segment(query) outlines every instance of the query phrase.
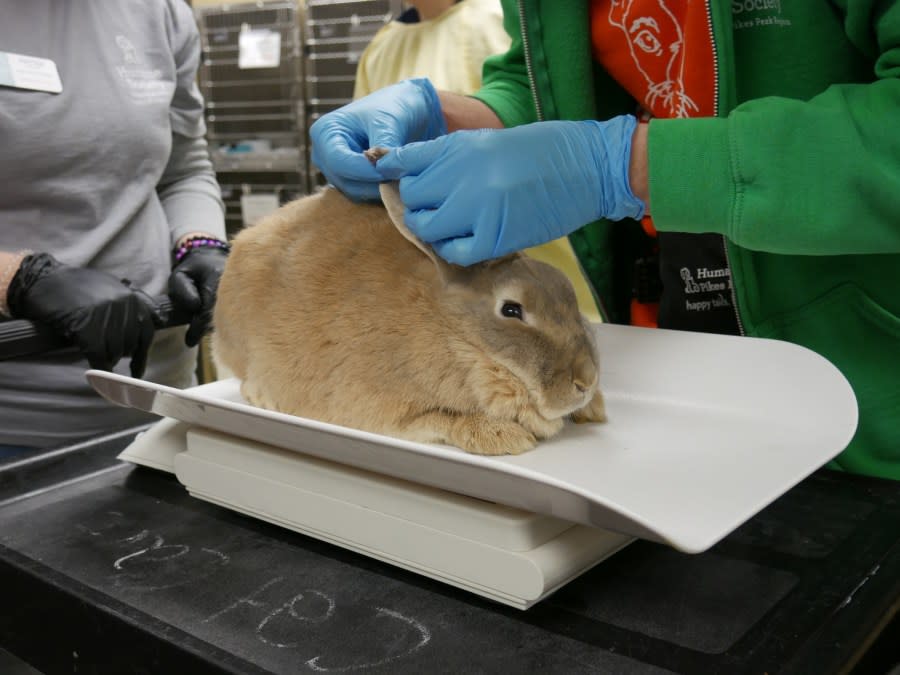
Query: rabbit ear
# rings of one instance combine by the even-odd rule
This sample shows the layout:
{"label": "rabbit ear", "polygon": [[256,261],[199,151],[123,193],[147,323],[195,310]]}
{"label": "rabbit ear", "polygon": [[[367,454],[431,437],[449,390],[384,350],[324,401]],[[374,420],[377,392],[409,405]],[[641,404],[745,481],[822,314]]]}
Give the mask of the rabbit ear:
{"label": "rabbit ear", "polygon": [[450,265],[434,252],[432,248],[416,237],[409,229],[404,221],[405,207],[400,197],[399,182],[393,181],[380,184],[380,192],[382,200],[390,218],[397,229],[404,237],[422,251],[435,265],[443,280],[447,281],[450,276]]}

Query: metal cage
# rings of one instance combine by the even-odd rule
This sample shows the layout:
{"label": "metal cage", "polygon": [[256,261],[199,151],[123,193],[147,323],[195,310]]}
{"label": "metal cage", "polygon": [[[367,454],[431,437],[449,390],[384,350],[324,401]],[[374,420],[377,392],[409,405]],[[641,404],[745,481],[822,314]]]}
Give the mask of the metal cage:
{"label": "metal cage", "polygon": [[[381,27],[399,15],[403,8],[401,0],[306,0],[305,50],[305,74],[306,120],[307,128],[323,114],[352,101],[357,66],[361,53]],[[324,179],[314,166],[309,165],[310,189],[324,183]]]}
{"label": "metal cage", "polygon": [[[226,206],[226,223],[230,235],[245,225],[240,196],[247,194],[275,194],[281,204],[308,192],[307,126],[305,120],[303,37],[304,21],[302,4],[291,0],[275,0],[246,3],[195,7],[195,13],[201,38],[203,56],[199,71],[199,85],[204,96],[208,143]],[[240,38],[242,30],[263,30],[278,34],[280,42],[277,66],[242,68],[240,61]]]}
{"label": "metal cage", "polygon": [[[351,101],[359,57],[376,32],[403,10],[401,0],[263,0],[247,3],[195,7],[203,54],[198,80],[205,99],[207,138],[225,202],[229,234],[244,226],[241,197],[248,194],[277,194],[280,204],[315,189],[325,181],[309,160],[309,126],[321,115]],[[241,68],[240,45],[241,30],[276,31],[280,37],[280,53],[277,66]]]}

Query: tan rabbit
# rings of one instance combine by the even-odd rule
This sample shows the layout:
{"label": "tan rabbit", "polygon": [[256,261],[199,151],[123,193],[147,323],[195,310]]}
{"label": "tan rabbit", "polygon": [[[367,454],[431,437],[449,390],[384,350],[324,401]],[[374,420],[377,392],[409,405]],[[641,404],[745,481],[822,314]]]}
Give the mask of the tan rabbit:
{"label": "tan rabbit", "polygon": [[406,229],[397,184],[384,184],[380,190],[386,207],[353,203],[333,187],[292,202],[236,236],[219,288],[214,318],[213,357],[242,380],[241,393],[253,405],[331,423],[421,442],[448,443],[479,454],[519,453],[560,431],[567,415],[580,422],[605,420],[595,346],[569,281],[557,269],[517,254],[465,268],[445,263]]}

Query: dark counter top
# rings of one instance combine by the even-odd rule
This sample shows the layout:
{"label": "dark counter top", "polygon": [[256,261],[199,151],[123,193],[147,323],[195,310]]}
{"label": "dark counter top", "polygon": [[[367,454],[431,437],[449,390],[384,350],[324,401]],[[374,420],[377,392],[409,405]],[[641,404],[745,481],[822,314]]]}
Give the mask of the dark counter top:
{"label": "dark counter top", "polygon": [[0,645],[45,673],[291,673],[318,672],[415,673],[798,673],[883,672],[894,657],[900,584],[900,483],[823,471],[817,472],[705,554],[690,556],[650,542],[636,542],[528,611],[515,610],[345,550],[195,499],[170,475],[118,462],[114,457],[133,437],[135,430],[0,466],[0,582],[5,603],[0,622]]}

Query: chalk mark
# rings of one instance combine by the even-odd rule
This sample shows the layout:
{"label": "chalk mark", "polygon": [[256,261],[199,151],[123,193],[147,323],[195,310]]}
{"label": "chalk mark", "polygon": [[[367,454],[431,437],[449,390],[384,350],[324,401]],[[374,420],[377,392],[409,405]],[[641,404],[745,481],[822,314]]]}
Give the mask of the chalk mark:
{"label": "chalk mark", "polygon": [[324,657],[320,655],[306,661],[306,665],[313,670],[319,672],[346,672],[370,668],[378,667],[409,656],[423,648],[430,642],[431,634],[428,628],[417,620],[390,609],[378,607],[376,617],[389,617],[403,622],[415,629],[420,635],[419,642],[411,648],[401,653],[372,662],[359,663],[346,666],[330,667],[321,665],[320,660]]}

